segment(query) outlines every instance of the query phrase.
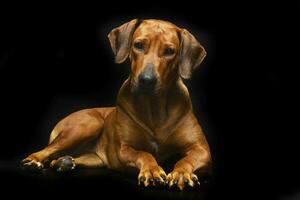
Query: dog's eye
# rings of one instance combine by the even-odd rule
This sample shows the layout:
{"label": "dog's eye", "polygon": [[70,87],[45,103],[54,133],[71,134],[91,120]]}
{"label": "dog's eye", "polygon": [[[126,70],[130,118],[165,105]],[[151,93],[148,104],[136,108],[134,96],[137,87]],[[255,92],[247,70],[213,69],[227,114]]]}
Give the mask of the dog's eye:
{"label": "dog's eye", "polygon": [[144,50],[144,46],[143,43],[139,42],[135,42],[137,43],[134,43],[134,47],[139,50],[142,51]]}
{"label": "dog's eye", "polygon": [[171,48],[170,49],[169,47],[165,49],[164,54],[166,56],[170,56],[174,54],[175,52],[175,50]]}

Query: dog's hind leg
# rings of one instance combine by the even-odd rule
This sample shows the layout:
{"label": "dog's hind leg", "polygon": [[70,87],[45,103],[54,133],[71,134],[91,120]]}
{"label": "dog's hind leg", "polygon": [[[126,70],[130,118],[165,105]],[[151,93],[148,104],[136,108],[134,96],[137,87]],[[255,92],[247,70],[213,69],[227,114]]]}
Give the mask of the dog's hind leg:
{"label": "dog's hind leg", "polygon": [[[50,142],[48,146],[41,150],[30,155],[22,161],[22,165],[26,168],[41,169],[43,168],[46,161],[50,161],[59,157],[63,155],[67,155],[71,152],[79,148],[90,144],[90,142],[97,139],[100,135],[102,131],[104,124],[104,118],[107,114],[106,113],[112,111],[113,108],[103,108],[103,111],[98,109],[89,109],[76,112],[68,116],[58,123],[52,132],[50,138]],[[105,113],[104,117],[103,113]]]}

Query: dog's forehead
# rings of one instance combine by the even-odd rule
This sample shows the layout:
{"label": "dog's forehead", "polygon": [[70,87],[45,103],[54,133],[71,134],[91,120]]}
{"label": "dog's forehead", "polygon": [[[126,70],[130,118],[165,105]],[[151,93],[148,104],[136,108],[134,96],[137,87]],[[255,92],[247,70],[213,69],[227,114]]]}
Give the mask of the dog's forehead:
{"label": "dog's forehead", "polygon": [[149,37],[153,36],[151,37],[158,36],[156,35],[162,36],[166,39],[174,39],[178,38],[178,32],[179,28],[173,24],[169,22],[160,20],[143,20],[142,22],[136,30],[134,36],[137,37],[142,36]]}

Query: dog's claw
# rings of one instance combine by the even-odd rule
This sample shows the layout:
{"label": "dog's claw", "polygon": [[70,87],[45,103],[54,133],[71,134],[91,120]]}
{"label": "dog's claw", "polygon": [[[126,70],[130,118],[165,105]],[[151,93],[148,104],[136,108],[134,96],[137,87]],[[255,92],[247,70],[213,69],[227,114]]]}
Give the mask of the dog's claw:
{"label": "dog's claw", "polygon": [[169,187],[171,188],[176,185],[181,190],[182,190],[187,186],[191,188],[193,188],[195,185],[200,186],[200,182],[199,182],[197,177],[195,174],[186,172],[185,170],[174,170],[174,171],[169,174],[168,173],[167,180],[168,184],[169,182]]}
{"label": "dog's claw", "polygon": [[145,181],[145,177],[143,176],[139,178],[138,181],[138,185],[142,185],[140,184],[142,183]]}
{"label": "dog's claw", "polygon": [[21,162],[22,166],[22,168],[32,170],[40,170],[44,168],[43,164],[40,162],[33,160],[26,159]]}
{"label": "dog's claw", "polygon": [[162,181],[158,178],[155,178],[154,181],[156,184],[160,184],[161,182]]}
{"label": "dog's claw", "polygon": [[174,186],[174,182],[172,181],[170,181],[169,184],[169,188],[172,188]]}
{"label": "dog's claw", "polygon": [[160,175],[164,182],[165,182],[167,177],[165,176],[167,175],[161,174]]}
{"label": "dog's claw", "polygon": [[165,185],[165,182],[163,178],[159,179],[161,178],[155,178],[155,182],[157,186],[158,184],[158,186],[161,185]]}
{"label": "dog's claw", "polygon": [[38,171],[43,169],[44,167],[44,165],[41,159],[40,158],[39,154],[35,153],[32,154],[28,156],[20,162],[21,168],[27,170],[34,170]]}
{"label": "dog's claw", "polygon": [[193,181],[195,181],[193,182],[197,184],[196,185],[200,186],[200,183],[196,175],[194,174],[191,176]]}
{"label": "dog's claw", "polygon": [[138,180],[138,185],[145,186],[145,187],[152,186],[157,186],[165,184],[165,181],[163,177],[166,177],[165,173],[162,168],[158,166],[155,166],[150,168],[144,169],[142,169],[139,175]]}

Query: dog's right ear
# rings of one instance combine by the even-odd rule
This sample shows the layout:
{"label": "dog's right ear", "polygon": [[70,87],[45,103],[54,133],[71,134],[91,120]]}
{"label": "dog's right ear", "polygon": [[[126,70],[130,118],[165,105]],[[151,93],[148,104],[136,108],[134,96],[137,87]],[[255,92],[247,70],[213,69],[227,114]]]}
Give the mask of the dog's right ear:
{"label": "dog's right ear", "polygon": [[129,22],[122,25],[121,26],[114,29],[108,34],[109,42],[110,40],[111,47],[115,56],[115,62],[117,63],[121,63],[125,61],[127,59],[129,52],[134,31],[135,31],[138,23],[138,19],[134,19]]}
{"label": "dog's right ear", "polygon": [[182,78],[186,79],[190,79],[193,70],[198,66],[199,66],[206,56],[206,52],[204,48],[196,39],[190,32],[185,29],[181,29],[181,48],[179,62],[179,72]]}

